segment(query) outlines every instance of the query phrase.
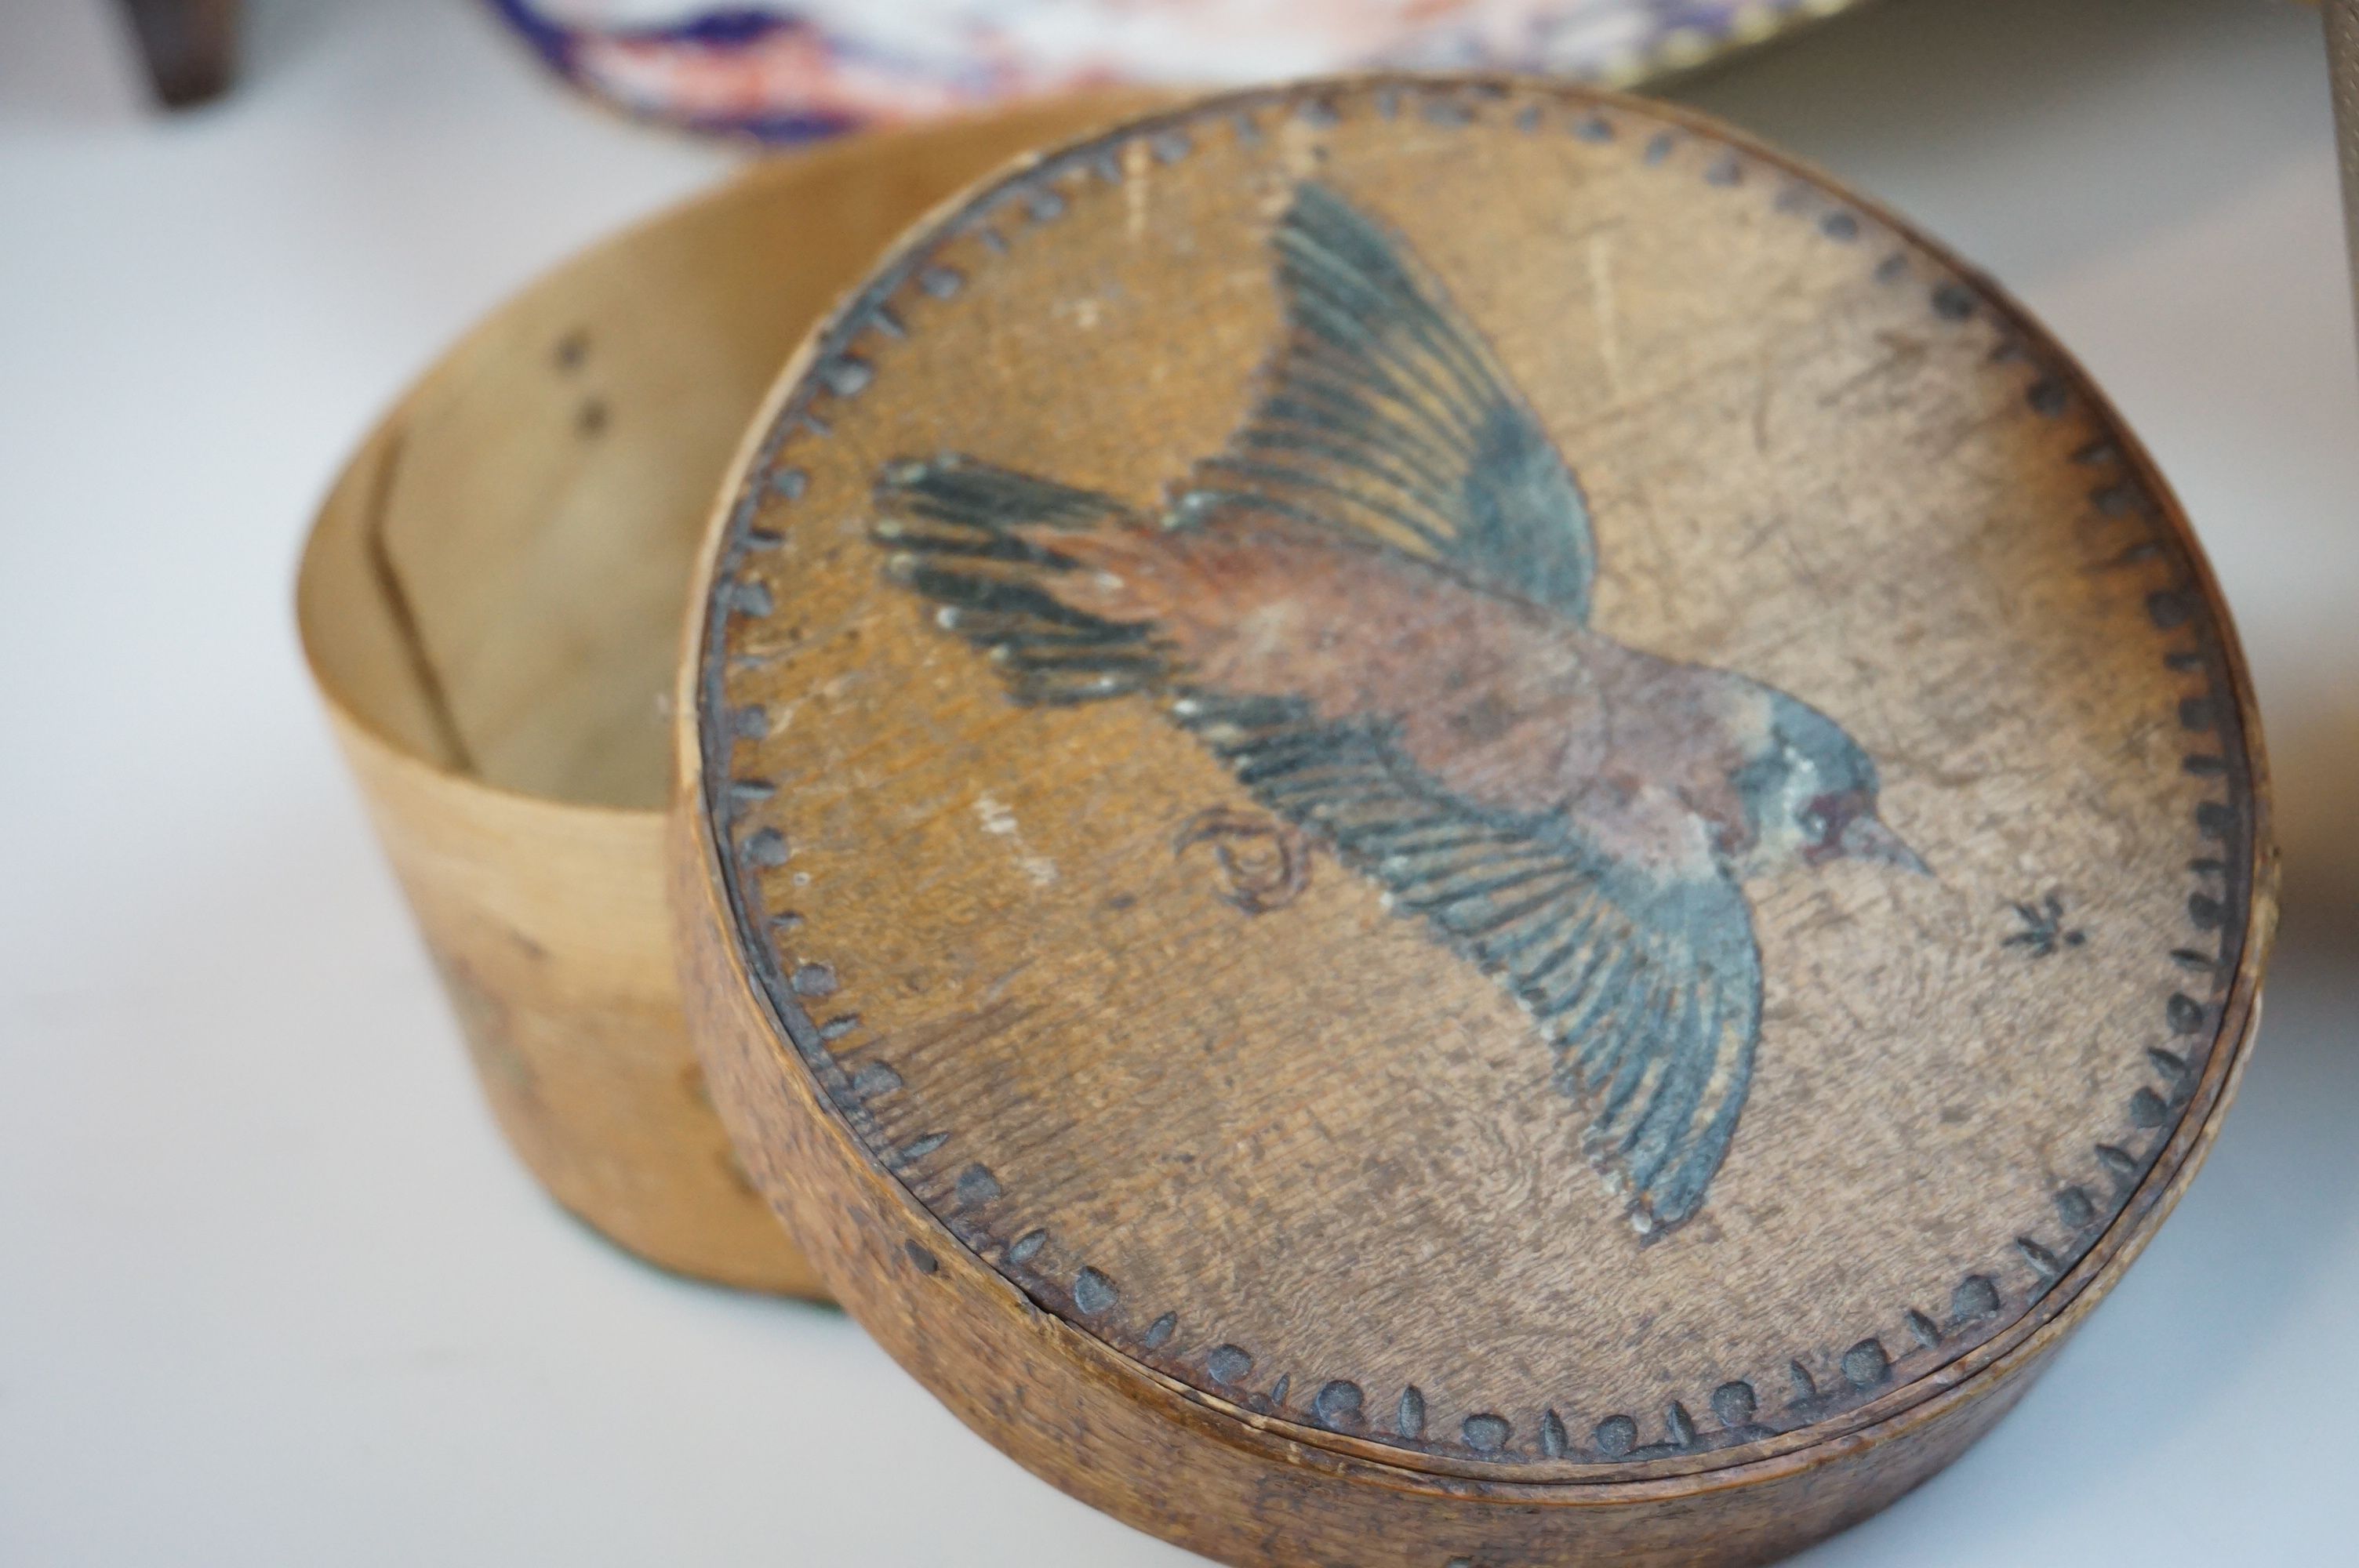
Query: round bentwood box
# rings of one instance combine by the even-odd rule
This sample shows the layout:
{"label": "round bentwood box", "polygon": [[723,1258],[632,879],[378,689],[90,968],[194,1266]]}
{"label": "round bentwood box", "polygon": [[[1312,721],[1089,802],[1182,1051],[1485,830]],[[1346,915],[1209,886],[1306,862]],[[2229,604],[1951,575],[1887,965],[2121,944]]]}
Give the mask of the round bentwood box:
{"label": "round bentwood box", "polygon": [[712,493],[735,439],[796,341],[904,226],[1011,155],[1137,111],[1142,98],[1076,99],[849,141],[813,155],[776,158],[571,260],[506,304],[440,359],[368,437],[321,506],[298,579],[298,620],[311,670],[456,1010],[484,1091],[508,1141],[556,1199],[619,1244],[663,1266],[738,1286],[813,1296],[822,1288],[745,1179],[713,1114],[682,1016],[664,891],[668,708],[692,568]]}
{"label": "round bentwood box", "polygon": [[674,870],[690,1016],[739,1152],[833,1290],[902,1363],[979,1431],[1050,1481],[1144,1529],[1234,1564],[1750,1563],[1781,1555],[1886,1503],[1987,1430],[2151,1235],[2212,1138],[2250,1037],[2273,906],[2263,765],[2243,663],[2201,555],[2147,460],[2065,354],[1994,288],[1885,213],[1738,135],[1679,112],[1530,81],[1364,79],[1221,97],[1043,157],[972,193],[903,241],[787,370],[714,527],[685,687]]}

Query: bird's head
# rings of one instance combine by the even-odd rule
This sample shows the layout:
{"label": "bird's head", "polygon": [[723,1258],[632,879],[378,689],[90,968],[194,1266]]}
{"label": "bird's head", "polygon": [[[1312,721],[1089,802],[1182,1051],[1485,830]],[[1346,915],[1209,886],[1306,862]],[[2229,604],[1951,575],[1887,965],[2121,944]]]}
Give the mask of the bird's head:
{"label": "bird's head", "polygon": [[1878,815],[1878,776],[1872,758],[1842,727],[1818,710],[1781,692],[1764,687],[1767,707],[1764,740],[1736,777],[1753,832],[1752,868],[1767,872],[1796,862],[1813,867],[1839,858],[1878,862],[1929,875],[1927,864]]}

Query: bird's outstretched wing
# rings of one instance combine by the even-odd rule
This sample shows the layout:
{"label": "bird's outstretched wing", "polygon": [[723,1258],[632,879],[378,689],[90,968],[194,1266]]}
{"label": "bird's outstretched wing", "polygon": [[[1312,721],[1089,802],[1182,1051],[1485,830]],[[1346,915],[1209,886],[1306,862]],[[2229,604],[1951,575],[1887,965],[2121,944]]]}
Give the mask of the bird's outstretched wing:
{"label": "bird's outstretched wing", "polygon": [[1574,478],[1484,339],[1396,238],[1321,183],[1304,182],[1271,237],[1285,326],[1251,415],[1219,455],[1200,464],[1173,501],[1167,526],[1260,514],[1330,528],[1444,561],[1486,589],[1532,601],[1585,623],[1596,562],[1587,508]]}
{"label": "bird's outstretched wing", "polygon": [[1075,556],[1093,532],[1130,530],[1152,538],[1152,526],[1111,498],[951,454],[888,465],[878,481],[876,538],[890,549],[887,571],[934,604],[937,622],[986,652],[1019,702],[1056,704],[1147,695],[1211,749],[1266,806],[1310,830],[1517,999],[1557,1056],[1556,1083],[1590,1114],[1583,1150],[1625,1200],[1641,1230],[1661,1231],[1693,1216],[1725,1153],[1745,1100],[1759,1014],[1760,965],[1742,892],[1706,855],[1693,865],[1639,864],[1609,852],[1567,816],[1505,812],[1466,801],[1419,766],[1384,716],[1322,717],[1305,697],[1245,697],[1201,688],[1157,622],[1105,618],[1071,603],[1067,585],[1086,573]]}
{"label": "bird's outstretched wing", "polygon": [[1749,912],[1739,889],[1714,867],[1658,875],[1598,852],[1563,816],[1528,816],[1486,810],[1454,795],[1414,765],[1380,719],[1321,720],[1301,702],[1187,693],[1173,710],[1267,806],[1325,838],[1346,864],[1381,882],[1397,910],[1420,914],[1433,933],[1502,984],[1527,1011],[1557,1056],[1556,1084],[1590,1113],[1582,1147],[1644,1233],[1665,1231],[1694,1216],[1728,1148],[1746,1098],[1760,1011],[1760,965]]}

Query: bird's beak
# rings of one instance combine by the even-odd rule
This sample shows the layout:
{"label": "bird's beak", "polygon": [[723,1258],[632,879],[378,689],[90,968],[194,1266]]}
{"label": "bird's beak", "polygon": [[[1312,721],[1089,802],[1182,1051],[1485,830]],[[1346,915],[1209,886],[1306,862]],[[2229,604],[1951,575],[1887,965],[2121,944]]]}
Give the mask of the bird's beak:
{"label": "bird's beak", "polygon": [[1932,874],[1924,860],[1895,832],[1873,814],[1861,814],[1844,825],[1839,841],[1842,855],[1849,859],[1889,864],[1923,875]]}

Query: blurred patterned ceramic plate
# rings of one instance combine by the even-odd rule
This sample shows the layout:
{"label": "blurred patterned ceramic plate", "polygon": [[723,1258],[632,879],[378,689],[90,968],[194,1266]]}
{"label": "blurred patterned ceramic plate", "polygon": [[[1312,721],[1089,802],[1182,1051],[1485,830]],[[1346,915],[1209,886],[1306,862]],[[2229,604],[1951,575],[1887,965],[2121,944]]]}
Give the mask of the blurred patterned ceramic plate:
{"label": "blurred patterned ceramic plate", "polygon": [[548,64],[569,81],[630,114],[700,130],[794,142],[875,124],[907,121],[1010,98],[1116,82],[1225,83],[1378,66],[1435,69],[1484,67],[1541,71],[1629,85],[1699,65],[1856,2],[1853,0],[771,0],[725,6],[684,0],[490,0]]}

